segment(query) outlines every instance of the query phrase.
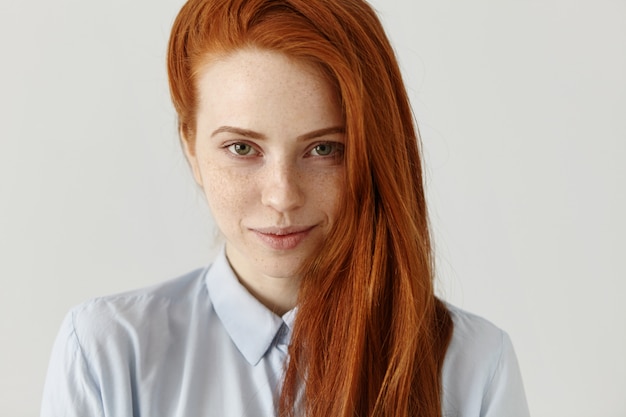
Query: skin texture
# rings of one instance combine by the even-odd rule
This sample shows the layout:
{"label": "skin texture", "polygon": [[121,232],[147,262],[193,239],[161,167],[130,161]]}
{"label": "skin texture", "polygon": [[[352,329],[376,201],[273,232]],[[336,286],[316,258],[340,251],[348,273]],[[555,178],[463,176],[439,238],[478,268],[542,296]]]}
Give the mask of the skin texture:
{"label": "skin texture", "polygon": [[278,314],[282,314],[295,306],[299,284],[298,270],[303,260],[315,254],[335,221],[344,178],[343,153],[343,119],[336,95],[317,68],[310,64],[294,60],[280,53],[256,49],[243,49],[224,56],[210,57],[200,69],[197,84],[199,99],[195,141],[183,140],[185,152],[197,182],[202,188],[217,225],[225,238],[227,257],[243,285],[263,303]]}

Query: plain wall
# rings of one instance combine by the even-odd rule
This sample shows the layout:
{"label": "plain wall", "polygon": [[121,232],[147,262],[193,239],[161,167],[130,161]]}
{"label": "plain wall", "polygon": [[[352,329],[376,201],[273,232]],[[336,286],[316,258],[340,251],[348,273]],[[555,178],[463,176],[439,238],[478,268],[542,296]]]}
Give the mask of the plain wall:
{"label": "plain wall", "polygon": [[[608,0],[451,1],[377,0],[375,4],[398,52],[422,136],[427,169],[426,178],[437,257],[439,292],[449,301],[484,316],[508,331],[515,343],[533,417],[626,416],[626,264],[624,255],[626,228],[626,1]],[[164,60],[167,37],[181,0],[31,1],[0,1],[0,277],[2,284],[0,294],[0,416],[37,416],[50,349],[63,316],[71,306],[91,297],[126,290],[169,279],[210,261],[212,232],[205,205],[193,182],[179,147],[174,112],[169,100]]]}

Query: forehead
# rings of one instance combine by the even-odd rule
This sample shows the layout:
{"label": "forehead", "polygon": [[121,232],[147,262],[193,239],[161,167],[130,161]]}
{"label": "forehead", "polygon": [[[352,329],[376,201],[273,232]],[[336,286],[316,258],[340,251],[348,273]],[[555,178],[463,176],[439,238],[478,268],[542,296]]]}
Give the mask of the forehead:
{"label": "forehead", "polygon": [[202,87],[211,87],[216,88],[220,86],[227,85],[232,88],[238,84],[242,84],[247,81],[252,80],[266,84],[276,80],[276,76],[281,76],[277,79],[287,87],[293,88],[304,85],[326,88],[330,85],[328,78],[320,65],[303,59],[294,58],[283,53],[265,49],[251,47],[234,50],[228,53],[207,54],[198,67],[196,73],[196,79],[200,94],[207,91]]}
{"label": "forehead", "polygon": [[292,121],[299,120],[313,124],[333,122],[338,124],[339,102],[336,92],[319,66],[302,60],[298,60],[281,53],[262,49],[251,48],[238,50],[226,55],[209,56],[197,72],[198,118],[224,118],[246,123],[263,119],[274,120],[279,116]]}

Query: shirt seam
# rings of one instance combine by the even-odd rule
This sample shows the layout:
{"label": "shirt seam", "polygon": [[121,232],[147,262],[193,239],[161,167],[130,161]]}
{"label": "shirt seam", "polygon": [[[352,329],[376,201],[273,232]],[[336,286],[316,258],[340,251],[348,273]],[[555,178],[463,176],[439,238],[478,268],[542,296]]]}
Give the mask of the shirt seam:
{"label": "shirt seam", "polygon": [[483,401],[487,394],[491,392],[494,380],[500,368],[504,351],[505,339],[505,332],[502,330],[500,330],[500,346],[499,351],[498,358],[495,365],[493,373],[492,373],[488,383],[486,386],[485,392],[483,397]]}
{"label": "shirt seam", "polygon": [[89,376],[89,380],[94,387],[97,387],[97,391],[99,394],[100,407],[100,411],[99,415],[104,417],[104,412],[103,410],[104,406],[100,388],[99,385],[94,377],[94,372],[89,360],[88,360],[83,348],[80,342],[75,322],[76,312],[74,311],[71,315],[71,335],[75,341],[79,355],[85,365],[86,365]]}

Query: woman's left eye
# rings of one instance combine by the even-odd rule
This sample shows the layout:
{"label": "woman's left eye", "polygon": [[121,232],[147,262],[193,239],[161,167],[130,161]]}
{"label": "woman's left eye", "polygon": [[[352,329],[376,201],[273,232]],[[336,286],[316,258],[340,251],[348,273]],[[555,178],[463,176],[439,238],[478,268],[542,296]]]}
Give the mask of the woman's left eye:
{"label": "woman's left eye", "polygon": [[341,143],[327,142],[325,143],[320,143],[316,145],[311,149],[310,154],[314,156],[330,156],[338,153],[343,150],[343,146]]}

